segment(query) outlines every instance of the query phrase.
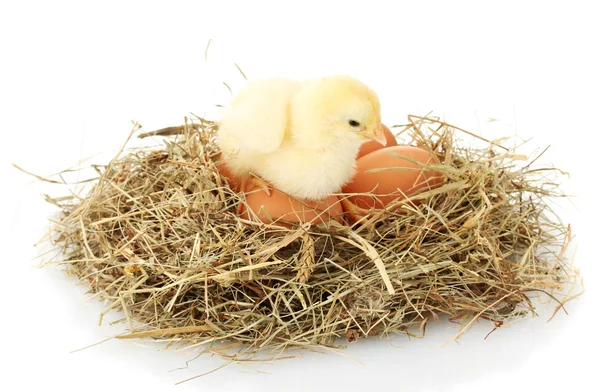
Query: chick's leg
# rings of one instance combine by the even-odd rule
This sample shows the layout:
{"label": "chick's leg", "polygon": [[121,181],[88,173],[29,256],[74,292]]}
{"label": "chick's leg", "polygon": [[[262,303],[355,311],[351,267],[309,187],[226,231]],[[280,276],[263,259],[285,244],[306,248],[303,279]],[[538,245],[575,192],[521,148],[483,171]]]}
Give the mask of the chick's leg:
{"label": "chick's leg", "polygon": [[[241,193],[245,195],[246,194],[258,188],[260,190],[264,191],[269,198],[271,195],[271,185],[259,177],[251,173],[243,179],[240,188]],[[236,211],[239,216],[244,210],[244,203],[240,202],[237,207]]]}
{"label": "chick's leg", "polygon": [[263,190],[270,198],[271,194],[271,188],[273,187],[261,178],[251,173],[245,178],[242,184],[242,188],[241,189],[243,193],[246,193],[258,188],[258,189]]}
{"label": "chick's leg", "polygon": [[342,205],[343,209],[352,223],[361,222],[361,224],[369,229],[373,229],[375,227],[371,219],[368,219],[371,215],[369,211],[360,207],[359,207],[343,196],[340,201]]}

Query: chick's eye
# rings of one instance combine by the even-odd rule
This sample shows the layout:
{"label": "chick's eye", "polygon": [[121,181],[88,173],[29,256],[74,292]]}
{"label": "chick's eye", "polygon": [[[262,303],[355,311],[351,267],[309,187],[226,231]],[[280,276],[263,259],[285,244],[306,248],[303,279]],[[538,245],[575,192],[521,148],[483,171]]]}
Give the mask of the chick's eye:
{"label": "chick's eye", "polygon": [[349,120],[349,125],[353,127],[357,127],[360,126],[360,123],[354,120]]}

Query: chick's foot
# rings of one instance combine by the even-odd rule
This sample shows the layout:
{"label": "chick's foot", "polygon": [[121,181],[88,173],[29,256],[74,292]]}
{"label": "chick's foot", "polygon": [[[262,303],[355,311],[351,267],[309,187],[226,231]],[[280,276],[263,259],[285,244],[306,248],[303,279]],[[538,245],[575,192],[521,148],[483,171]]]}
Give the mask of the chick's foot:
{"label": "chick's foot", "polygon": [[248,177],[246,177],[242,183],[241,188],[242,193],[247,193],[256,189],[263,190],[270,198],[272,186],[261,178],[251,173]]}

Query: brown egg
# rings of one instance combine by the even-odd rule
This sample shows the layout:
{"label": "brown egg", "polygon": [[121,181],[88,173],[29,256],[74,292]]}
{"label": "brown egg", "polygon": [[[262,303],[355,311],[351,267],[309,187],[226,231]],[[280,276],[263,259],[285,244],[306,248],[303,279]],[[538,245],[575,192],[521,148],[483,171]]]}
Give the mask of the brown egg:
{"label": "brown egg", "polygon": [[325,199],[320,201],[297,200],[278,190],[272,188],[270,197],[264,190],[258,189],[254,189],[246,194],[246,203],[252,213],[246,208],[246,205],[242,205],[240,209],[241,214],[244,219],[253,220],[257,218],[264,223],[271,223],[277,221],[277,223],[299,223],[310,222],[316,224],[331,221],[329,220],[334,219],[340,223],[343,223],[343,209],[337,196],[332,195]]}
{"label": "brown egg", "polygon": [[217,169],[221,175],[226,178],[231,189],[235,192],[239,192],[241,188],[242,181],[242,177],[235,175],[224,161],[220,160],[217,164]]}
{"label": "brown egg", "polygon": [[[357,171],[352,181],[343,187],[343,193],[371,193],[377,197],[366,195],[350,196],[345,204],[349,203],[360,209],[368,210],[373,208],[380,209],[384,207],[394,200],[415,194],[420,190],[430,189],[440,185],[444,180],[440,173],[422,169],[419,165],[403,158],[388,154],[392,153],[404,156],[424,164],[435,164],[439,162],[429,152],[421,148],[410,146],[393,146],[380,149],[362,157],[357,160]],[[370,169],[390,168],[391,170],[369,172]]]}
{"label": "brown egg", "polygon": [[[374,151],[384,148],[382,145],[375,141],[370,141],[362,144],[357,155],[357,159]],[[387,143],[385,147],[395,146],[398,144],[395,137],[392,133],[388,127],[383,124],[381,124],[383,128]]]}

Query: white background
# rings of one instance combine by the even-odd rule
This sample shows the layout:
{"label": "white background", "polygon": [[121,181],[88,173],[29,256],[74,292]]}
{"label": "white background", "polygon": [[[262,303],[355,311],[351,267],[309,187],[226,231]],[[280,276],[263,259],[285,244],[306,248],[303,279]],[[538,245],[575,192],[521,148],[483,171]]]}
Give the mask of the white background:
{"label": "white background", "polygon": [[[282,2],[278,5],[252,0],[245,2],[96,2],[0,2],[0,121],[2,154],[1,195],[5,214],[1,225],[3,249],[0,290],[1,367],[0,390],[124,391],[273,390],[528,391],[595,390],[597,366],[598,336],[597,198],[598,119],[600,78],[598,11],[592,2],[417,2],[345,2]],[[424,340],[373,340],[354,345],[343,352],[362,363],[337,354],[306,354],[304,358],[250,366],[231,365],[204,377],[174,387],[175,382],[215,369],[224,362],[208,355],[190,363],[189,368],[172,372],[194,356],[190,353],[169,353],[114,340],[76,353],[69,352],[115,335],[117,328],[95,324],[103,304],[85,301],[84,290],[54,268],[33,268],[49,249],[31,246],[49,227],[47,219],[54,210],[42,201],[41,193],[60,194],[60,189],[33,180],[9,166],[12,161],[37,174],[49,175],[96,154],[118,150],[136,119],[148,130],[180,123],[189,112],[214,114],[214,104],[227,104],[229,93],[221,82],[226,81],[235,91],[245,84],[233,63],[238,63],[250,78],[279,75],[301,78],[337,73],[351,74],[372,86],[380,94],[385,124],[404,123],[408,113],[423,114],[432,111],[450,122],[491,138],[505,134],[531,138],[530,150],[552,145],[540,163],[555,165],[572,173],[562,188],[576,197],[556,208],[566,222],[572,222],[576,235],[575,261],[584,275],[587,290],[582,298],[568,304],[569,317],[561,313],[551,323],[545,323],[552,306],[542,308],[543,316],[516,322],[482,340],[492,326],[481,322],[459,342],[441,346],[458,331],[447,323],[430,328]],[[207,63],[203,52],[212,38]],[[107,162],[98,156],[92,163]]]}

